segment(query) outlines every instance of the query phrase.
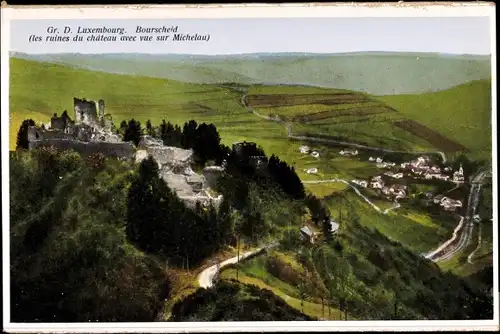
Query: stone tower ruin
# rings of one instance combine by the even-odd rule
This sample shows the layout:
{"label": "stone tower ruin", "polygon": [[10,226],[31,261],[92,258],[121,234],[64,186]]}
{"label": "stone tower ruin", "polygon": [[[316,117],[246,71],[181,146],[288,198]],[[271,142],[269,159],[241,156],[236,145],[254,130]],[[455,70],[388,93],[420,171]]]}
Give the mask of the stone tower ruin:
{"label": "stone tower ruin", "polygon": [[98,101],[99,115],[99,119],[102,120],[103,120],[104,116],[105,112],[104,114],[104,110],[105,104],[104,106],[104,101],[105,100],[101,99]]}
{"label": "stone tower ruin", "polygon": [[95,123],[97,120],[97,109],[95,101],[88,101],[84,99],[74,98],[74,102],[75,120],[77,123],[81,123],[88,124]]}

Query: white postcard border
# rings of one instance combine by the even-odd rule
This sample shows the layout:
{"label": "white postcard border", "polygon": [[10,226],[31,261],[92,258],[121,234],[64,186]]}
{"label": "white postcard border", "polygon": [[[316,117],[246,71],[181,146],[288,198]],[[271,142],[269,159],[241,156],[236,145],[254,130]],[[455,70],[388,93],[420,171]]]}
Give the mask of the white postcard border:
{"label": "white postcard border", "polygon": [[[260,4],[240,5],[202,5],[172,6],[154,5],[140,6],[70,7],[64,6],[21,8],[14,6],[1,9],[2,28],[1,37],[1,119],[2,171],[2,242],[4,246],[3,257],[3,285],[4,305],[3,312],[4,330],[11,332],[25,333],[40,332],[48,333],[61,332],[77,332],[81,333],[98,332],[175,332],[288,331],[337,331],[360,330],[403,330],[407,331],[460,330],[498,330],[499,319],[498,264],[498,228],[493,228],[493,242],[494,276],[493,290],[494,300],[494,320],[428,321],[347,321],[281,322],[208,322],[177,323],[171,322],[135,323],[45,323],[27,324],[10,322],[10,303],[4,302],[10,300],[9,253],[9,165],[9,70],[10,20],[31,19],[126,19],[239,18],[346,17],[446,17],[485,16],[490,17],[491,31],[492,91],[492,125],[493,203],[497,203],[498,195],[497,155],[496,76],[496,28],[494,4],[485,2],[447,3],[440,3],[342,4],[293,4],[271,5]],[[494,226],[498,224],[498,208],[495,204],[493,208]]]}

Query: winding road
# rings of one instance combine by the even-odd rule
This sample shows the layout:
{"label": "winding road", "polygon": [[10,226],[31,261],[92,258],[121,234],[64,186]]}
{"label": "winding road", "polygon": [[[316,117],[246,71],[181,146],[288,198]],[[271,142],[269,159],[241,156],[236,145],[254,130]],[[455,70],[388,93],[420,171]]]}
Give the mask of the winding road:
{"label": "winding road", "polygon": [[211,288],[214,284],[214,279],[219,272],[221,268],[231,264],[235,264],[252,256],[260,253],[267,249],[277,246],[278,243],[274,242],[262,247],[258,248],[254,250],[243,253],[242,255],[230,258],[218,264],[213,265],[207,268],[200,273],[198,277],[199,286],[206,289]]}
{"label": "winding road", "polygon": [[[423,256],[435,262],[439,262],[448,260],[467,247],[470,243],[472,238],[474,226],[475,224],[473,218],[476,212],[479,202],[481,191],[482,182],[486,176],[491,171],[487,170],[479,173],[473,176],[469,193],[466,211],[464,218],[461,215],[459,223],[455,229],[451,238],[446,241],[435,250]],[[473,255],[478,248],[469,255],[468,260],[472,258]]]}
{"label": "winding road", "polygon": [[[451,258],[470,244],[474,225],[473,217],[476,211],[478,205],[482,181],[487,174],[492,172],[491,171],[482,171],[472,178],[471,185],[465,217],[460,216],[458,224],[450,238],[434,250],[423,255],[426,258],[436,262],[447,260]],[[292,129],[292,125],[284,121],[278,117],[272,117],[261,114],[247,104],[246,99],[248,90],[242,86],[242,88],[227,86],[220,86],[242,93],[241,100],[241,104],[250,112],[256,116],[263,119],[276,122],[284,126],[286,130],[288,138],[297,140],[329,143],[369,150],[390,153],[396,153],[422,155],[439,155],[445,164],[447,161],[446,155],[440,151],[429,152],[425,151],[401,151],[369,146],[356,143],[340,141],[331,139],[309,136],[302,136],[294,135]],[[401,207],[396,201],[392,208],[384,210],[381,209],[367,198],[355,187],[345,180],[337,179],[330,180],[302,181],[306,184],[337,182],[341,182],[346,184],[350,187],[362,198],[377,211],[386,215],[389,211]],[[468,260],[470,263],[474,254],[480,246],[481,239],[479,235],[478,240],[478,247],[469,255]]]}

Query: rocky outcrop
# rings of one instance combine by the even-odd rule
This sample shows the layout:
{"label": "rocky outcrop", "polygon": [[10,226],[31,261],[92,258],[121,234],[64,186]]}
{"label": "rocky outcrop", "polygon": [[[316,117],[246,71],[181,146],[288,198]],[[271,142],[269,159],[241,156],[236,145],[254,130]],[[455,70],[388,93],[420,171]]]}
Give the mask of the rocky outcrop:
{"label": "rocky outcrop", "polygon": [[222,200],[222,196],[216,197],[210,196],[209,191],[211,186],[215,185],[215,176],[222,167],[216,166],[206,167],[204,171],[211,178],[208,183],[206,176],[194,172],[191,168],[193,161],[193,151],[169,146],[164,146],[161,140],[156,139],[150,136],[143,136],[139,142],[137,151],[135,157],[135,161],[139,163],[151,155],[158,163],[160,171],[160,176],[164,179],[167,184],[188,206],[193,207],[198,203],[204,205],[208,205],[211,203],[217,207]]}

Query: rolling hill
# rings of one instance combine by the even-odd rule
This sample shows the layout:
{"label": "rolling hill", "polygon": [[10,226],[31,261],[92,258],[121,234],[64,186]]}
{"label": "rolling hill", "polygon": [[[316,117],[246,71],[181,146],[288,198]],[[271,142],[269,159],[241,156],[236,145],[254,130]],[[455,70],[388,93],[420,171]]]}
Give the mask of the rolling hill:
{"label": "rolling hill", "polygon": [[411,94],[444,90],[470,81],[490,78],[491,74],[490,56],[454,55],[427,53],[361,52],[335,54],[286,53],[282,54],[250,54],[221,56],[189,55],[108,54],[14,54],[15,57],[64,64],[96,71],[166,78],[179,81],[195,83],[211,83],[234,82],[242,84],[255,84],[260,83],[271,84],[306,85],[354,90],[377,95],[400,94]]}
{"label": "rolling hill", "polygon": [[[292,121],[294,133],[312,133],[318,135],[328,135],[378,146],[408,149],[435,149],[447,151],[442,138],[454,143],[449,152],[461,151],[460,147],[465,147],[475,158],[488,158],[491,152],[490,97],[491,80],[479,80],[435,93],[378,96],[347,90],[306,86],[274,85],[254,85],[247,88],[247,104],[264,115],[275,114]],[[223,141],[228,144],[236,141],[251,140],[261,143],[267,153],[288,156],[291,162],[302,158],[297,152],[298,146],[290,144],[283,126],[251,114],[241,103],[242,91],[226,85],[187,83],[168,79],[92,71],[65,65],[15,58],[11,58],[10,107],[10,149],[15,148],[15,137],[19,124],[26,118],[47,122],[52,114],[72,109],[73,96],[96,99],[105,98],[107,112],[111,113],[116,123],[126,119],[135,118],[144,123],[148,118],[156,125],[163,119],[180,124],[190,119],[214,123],[221,132]],[[431,134],[439,139],[429,142],[396,124],[408,120],[428,127]]]}
{"label": "rolling hill", "polygon": [[415,120],[426,126],[431,128],[468,148],[471,152],[471,156],[476,158],[491,159],[492,140],[491,107],[491,80],[477,80],[438,92],[415,95],[404,95],[382,96],[378,99],[404,114],[406,118]]}

